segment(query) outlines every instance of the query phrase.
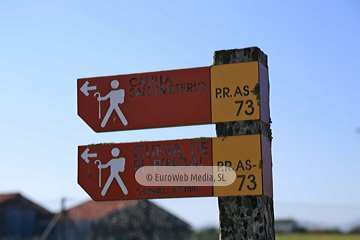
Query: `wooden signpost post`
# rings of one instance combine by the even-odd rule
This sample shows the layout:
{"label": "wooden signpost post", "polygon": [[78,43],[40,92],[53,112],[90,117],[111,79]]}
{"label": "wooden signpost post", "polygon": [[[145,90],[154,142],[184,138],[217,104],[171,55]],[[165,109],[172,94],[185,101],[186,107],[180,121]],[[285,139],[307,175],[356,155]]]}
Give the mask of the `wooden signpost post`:
{"label": "wooden signpost post", "polygon": [[[267,239],[271,240],[275,239],[274,215],[273,200],[272,196],[250,196],[218,197],[219,212],[220,230],[221,239]],[[240,63],[258,61],[262,66],[262,73],[268,80],[268,66],[267,55],[262,52],[259,48],[255,47],[250,48],[216,51],[214,55],[213,64],[217,66],[223,66],[227,64]],[[259,120],[251,121],[239,121],[216,123],[216,130],[217,136],[232,136],[256,134],[261,134],[265,136],[271,141],[272,138],[269,118],[269,121],[263,121]],[[269,103],[269,84],[267,80],[267,85],[260,88],[260,98],[265,99],[267,107]],[[271,151],[268,156],[271,158]],[[272,185],[272,181],[267,183]],[[263,104],[259,107],[263,108]]]}
{"label": "wooden signpost post", "polygon": [[77,79],[77,98],[78,114],[94,132],[102,132],[216,123],[217,138],[206,138],[148,142],[97,144],[78,146],[78,183],[89,195],[92,199],[98,201],[136,199],[219,196],[221,239],[274,239],[274,229],[271,142],[269,99],[269,84],[267,64],[267,56],[257,47],[214,52],[214,66],[156,72]]}

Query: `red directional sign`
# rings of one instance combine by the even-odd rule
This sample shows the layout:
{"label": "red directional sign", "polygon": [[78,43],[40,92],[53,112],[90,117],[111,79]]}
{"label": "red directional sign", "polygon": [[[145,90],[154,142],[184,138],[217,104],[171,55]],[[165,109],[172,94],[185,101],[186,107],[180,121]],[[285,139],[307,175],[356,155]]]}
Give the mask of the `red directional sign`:
{"label": "red directional sign", "polygon": [[220,196],[249,195],[263,195],[272,196],[272,183],[270,145],[269,140],[261,135],[247,135],[227,137],[190,139],[165,141],[90,145],[78,147],[78,183],[89,195],[94,201],[162,198]]}
{"label": "red directional sign", "polygon": [[77,84],[78,115],[96,132],[101,132],[136,129],[205,124],[220,122],[254,120],[260,119],[266,123],[270,123],[268,92],[268,75],[267,70],[260,62],[248,62],[215,66],[156,72],[78,79]]}
{"label": "red directional sign", "polygon": [[78,79],[78,115],[96,132],[132,129],[149,128],[210,123],[210,67],[197,68],[157,72],[82,79]]}

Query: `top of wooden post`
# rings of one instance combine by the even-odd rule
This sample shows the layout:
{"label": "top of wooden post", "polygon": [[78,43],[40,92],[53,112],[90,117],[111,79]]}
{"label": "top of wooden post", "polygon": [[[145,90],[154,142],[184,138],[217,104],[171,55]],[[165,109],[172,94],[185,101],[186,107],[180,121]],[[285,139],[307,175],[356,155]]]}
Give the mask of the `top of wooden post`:
{"label": "top of wooden post", "polygon": [[256,47],[247,47],[249,48],[235,49],[225,50],[215,51],[214,54],[213,61],[213,65],[217,65],[233,63],[240,63],[247,62],[258,61],[263,64],[267,69],[268,67],[268,58],[267,56],[260,48]]}

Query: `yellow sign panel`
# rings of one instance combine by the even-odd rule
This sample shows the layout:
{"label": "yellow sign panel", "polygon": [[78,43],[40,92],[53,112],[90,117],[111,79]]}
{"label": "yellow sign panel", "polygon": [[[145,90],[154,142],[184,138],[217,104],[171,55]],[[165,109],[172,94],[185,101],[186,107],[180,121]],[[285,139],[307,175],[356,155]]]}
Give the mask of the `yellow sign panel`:
{"label": "yellow sign panel", "polygon": [[222,138],[213,138],[213,166],[218,166],[216,174],[226,173],[226,171],[235,171],[236,175],[236,179],[230,186],[214,186],[214,196],[229,196],[252,195],[263,195],[262,163],[261,148],[261,142],[260,135],[247,135],[243,136],[233,136]]}
{"label": "yellow sign panel", "polygon": [[245,63],[239,63],[211,66],[211,97],[212,119],[213,123],[221,122],[253,120],[260,119],[260,107],[258,103],[257,96],[259,93],[259,76],[258,72],[259,62],[249,62]]}

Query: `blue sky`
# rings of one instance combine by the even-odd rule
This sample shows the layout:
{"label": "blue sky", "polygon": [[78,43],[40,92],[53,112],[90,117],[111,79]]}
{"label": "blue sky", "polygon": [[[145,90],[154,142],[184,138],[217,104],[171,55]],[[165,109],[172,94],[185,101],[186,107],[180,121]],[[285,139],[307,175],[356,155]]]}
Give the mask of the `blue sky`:
{"label": "blue sky", "polygon": [[[269,65],[271,92],[270,101],[273,135],[273,162],[275,213],[277,218],[292,217],[296,219],[320,221],[340,224],[360,218],[360,177],[360,134],[355,133],[360,124],[360,79],[359,75],[360,37],[360,3],[355,0],[333,1],[176,1],[105,1],[14,1],[2,0],[0,4],[0,77],[1,85],[0,104],[1,132],[0,136],[1,156],[0,193],[20,192],[34,201],[55,211],[59,209],[61,197],[67,197],[67,206],[72,206],[88,199],[87,195],[76,183],[77,146],[100,142],[125,142],[151,140],[165,140],[204,136],[215,137],[214,125],[104,133],[95,133],[76,115],[76,79],[81,78],[208,66],[212,64],[213,51],[258,46],[269,56]],[[218,223],[217,198],[161,199],[155,202],[196,226]]]}

